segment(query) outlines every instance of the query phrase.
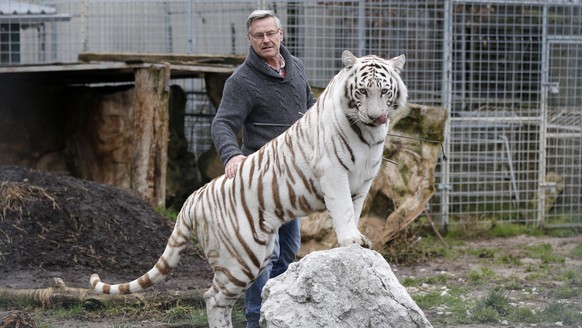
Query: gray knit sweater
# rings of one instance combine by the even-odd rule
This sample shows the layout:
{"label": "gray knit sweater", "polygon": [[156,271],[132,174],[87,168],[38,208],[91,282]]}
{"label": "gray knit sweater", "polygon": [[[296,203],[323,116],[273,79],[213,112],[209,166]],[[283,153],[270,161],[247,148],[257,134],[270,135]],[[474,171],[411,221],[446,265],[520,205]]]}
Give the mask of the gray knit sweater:
{"label": "gray knit sweater", "polygon": [[[251,47],[244,63],[226,81],[221,102],[212,123],[211,132],[214,144],[224,164],[232,157],[241,154],[248,155],[256,151],[266,143],[281,134],[316,102],[306,77],[303,64],[297,57],[291,55],[285,47],[281,44],[280,52],[284,59],[286,72],[285,77],[281,76],[276,72],[257,55]],[[237,143],[237,134],[242,127],[243,139],[242,151]],[[264,124],[277,124],[282,126],[270,126]]]}

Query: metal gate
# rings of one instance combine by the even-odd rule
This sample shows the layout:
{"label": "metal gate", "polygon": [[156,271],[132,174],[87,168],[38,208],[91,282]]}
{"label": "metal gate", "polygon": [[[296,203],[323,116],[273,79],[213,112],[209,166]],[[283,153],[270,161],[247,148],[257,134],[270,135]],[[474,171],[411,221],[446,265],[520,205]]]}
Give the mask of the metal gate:
{"label": "metal gate", "polygon": [[540,224],[550,227],[561,227],[580,226],[582,213],[582,196],[580,187],[582,182],[582,45],[582,36],[578,35],[574,36],[559,36],[549,35],[546,50],[543,71],[542,93],[548,97],[544,102],[547,106],[543,127],[545,134],[545,154],[540,158],[545,158],[545,162],[541,163],[540,188],[540,196],[538,202]]}
{"label": "metal gate", "polygon": [[581,175],[582,59],[582,5],[564,1],[484,1],[450,0],[445,5],[444,33],[443,102],[452,115],[446,132],[446,142],[450,160],[441,166],[439,200],[443,224],[470,223],[481,220],[500,222],[517,222],[555,227],[570,226],[582,226],[581,194],[582,186]]}

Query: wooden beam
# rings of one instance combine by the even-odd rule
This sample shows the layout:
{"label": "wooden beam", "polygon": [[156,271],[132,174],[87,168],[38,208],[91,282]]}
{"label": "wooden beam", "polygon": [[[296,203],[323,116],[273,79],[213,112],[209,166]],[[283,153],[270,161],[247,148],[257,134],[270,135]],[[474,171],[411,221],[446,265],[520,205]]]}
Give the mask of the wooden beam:
{"label": "wooden beam", "polygon": [[165,198],[167,159],[167,144],[169,136],[169,121],[168,108],[170,65],[153,65],[148,68],[136,69],[135,74],[134,131],[132,146],[131,171],[131,188],[150,203],[154,207],[165,207]]}
{"label": "wooden beam", "polygon": [[167,62],[171,64],[208,64],[239,65],[243,63],[245,59],[245,55],[216,55],[206,54],[200,55],[184,54],[136,53],[122,53],[84,52],[78,55],[80,61],[86,62],[93,61],[102,62],[107,61],[114,62],[137,63],[152,63]]}

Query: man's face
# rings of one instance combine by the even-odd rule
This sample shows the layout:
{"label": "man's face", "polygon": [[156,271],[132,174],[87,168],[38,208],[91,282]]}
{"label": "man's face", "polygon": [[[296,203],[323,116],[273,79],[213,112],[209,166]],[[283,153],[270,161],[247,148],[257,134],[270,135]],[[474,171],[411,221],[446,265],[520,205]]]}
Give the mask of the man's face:
{"label": "man's face", "polygon": [[257,19],[251,23],[250,30],[248,34],[249,42],[256,53],[266,61],[269,62],[278,59],[280,49],[280,45],[283,39],[283,31],[278,28],[273,17],[265,17],[267,18]]}

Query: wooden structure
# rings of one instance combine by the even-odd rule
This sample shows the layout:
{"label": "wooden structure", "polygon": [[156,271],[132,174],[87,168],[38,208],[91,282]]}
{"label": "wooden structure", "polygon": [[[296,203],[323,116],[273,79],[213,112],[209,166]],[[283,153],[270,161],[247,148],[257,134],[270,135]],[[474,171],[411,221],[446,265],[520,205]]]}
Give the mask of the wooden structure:
{"label": "wooden structure", "polygon": [[[156,54],[141,54],[81,53],[78,63],[0,67],[0,82],[5,92],[0,91],[0,141],[0,165],[18,165],[39,169],[49,169],[39,154],[60,149],[59,154],[70,157],[59,161],[67,164],[69,168],[65,172],[79,177],[129,188],[137,192],[153,206],[163,207],[165,202],[168,132],[168,109],[170,84],[172,79],[191,78],[205,78],[208,92],[214,104],[218,104],[225,80],[244,59],[240,56],[207,56]],[[83,99],[72,101],[61,99],[56,94],[74,97],[75,90],[70,87],[91,85],[103,88],[108,83],[133,83],[132,96],[126,96],[121,107],[125,106],[128,117],[122,122],[128,122],[127,126],[120,127],[121,133],[126,133],[129,145],[125,145],[118,158],[91,166],[90,162],[97,161],[104,155],[102,150],[90,156],[81,155],[88,149],[104,142],[101,136],[88,137],[85,144],[70,146],[84,141],[72,134],[66,135],[68,130],[95,130],[96,119],[91,122],[91,114],[81,114],[91,104],[83,104]],[[67,116],[63,120],[70,121],[70,116],[87,115],[85,126],[73,129],[69,125],[45,127],[52,119],[32,118],[41,117]],[[102,166],[115,165],[121,160],[128,162],[127,169],[116,177],[102,178],[108,174],[94,174],[90,171],[114,169]],[[65,134],[63,139],[43,147],[37,140],[52,139],[61,134]],[[29,136],[39,130],[44,130],[49,136]],[[65,111],[60,108],[70,106],[75,103],[74,107]],[[30,99],[34,94],[45,99]],[[108,124],[102,123],[100,127],[105,131]],[[54,113],[44,113],[53,109]],[[102,107],[112,106],[105,103]]]}

